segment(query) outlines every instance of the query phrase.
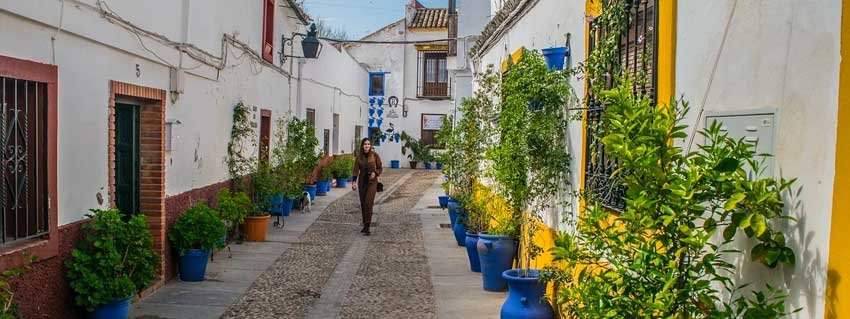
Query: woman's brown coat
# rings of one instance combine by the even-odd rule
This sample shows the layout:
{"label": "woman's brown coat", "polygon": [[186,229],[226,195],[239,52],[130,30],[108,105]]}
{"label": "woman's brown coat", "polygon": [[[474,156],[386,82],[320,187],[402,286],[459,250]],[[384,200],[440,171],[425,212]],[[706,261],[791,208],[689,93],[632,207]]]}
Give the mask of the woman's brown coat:
{"label": "woman's brown coat", "polygon": [[[361,207],[361,212],[364,225],[369,225],[371,222],[373,211],[374,202],[377,190],[378,177],[382,172],[382,163],[379,155],[372,150],[364,155],[357,155],[354,167],[353,176],[355,176],[358,189]],[[369,178],[372,172],[376,173],[374,178]]]}

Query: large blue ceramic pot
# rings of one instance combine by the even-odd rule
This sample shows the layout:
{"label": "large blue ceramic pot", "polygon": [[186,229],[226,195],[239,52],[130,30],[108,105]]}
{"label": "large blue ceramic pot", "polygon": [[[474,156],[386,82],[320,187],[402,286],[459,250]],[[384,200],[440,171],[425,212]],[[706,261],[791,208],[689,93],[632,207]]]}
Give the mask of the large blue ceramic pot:
{"label": "large blue ceramic pot", "polygon": [[459,207],[459,203],[455,200],[451,198],[449,198],[447,202],[447,206],[451,225],[454,226],[458,216],[460,208]]}
{"label": "large blue ceramic pot", "polygon": [[507,289],[507,282],[502,276],[503,272],[512,268],[513,261],[517,250],[515,241],[507,236],[499,235],[479,234],[479,239],[477,247],[481,264],[483,287],[485,291],[503,291]]}
{"label": "large blue ceramic pot", "polygon": [[448,207],[449,196],[445,195],[440,195],[442,196],[438,196],[439,207],[444,208],[444,209]]}
{"label": "large blue ceramic pot", "polygon": [[269,208],[268,209],[270,214],[274,216],[283,216],[284,197],[279,194],[268,199]]}
{"label": "large blue ceramic pot", "polygon": [[294,205],[295,199],[284,198],[281,208],[281,215],[284,216],[290,216],[292,209]]}
{"label": "large blue ceramic pot", "polygon": [[125,319],[129,317],[130,306],[132,297],[127,297],[129,298],[117,300],[97,307],[91,312],[87,313],[87,318],[92,319]]}
{"label": "large blue ceramic pot", "polygon": [[191,249],[179,257],[178,265],[179,277],[182,281],[192,282],[203,281],[209,257],[211,252],[208,250]]}
{"label": "large blue ceramic pot", "polygon": [[391,168],[394,169],[399,169],[400,167],[400,161],[398,160],[391,160]]}
{"label": "large blue ceramic pot", "polygon": [[427,171],[428,170],[432,169],[432,163],[430,162],[424,162],[424,167]]}
{"label": "large blue ceramic pot", "polygon": [[330,180],[319,180],[321,181],[317,181],[316,188],[317,186],[317,195],[320,196],[325,196],[330,189],[330,184],[331,184]]}
{"label": "large blue ceramic pot", "polygon": [[311,201],[315,201],[317,194],[317,185],[306,185],[306,184],[301,188],[309,194]]}
{"label": "large blue ceramic pot", "polygon": [[539,280],[539,270],[528,270],[527,276],[520,276],[523,271],[516,269],[511,269],[503,272],[502,276],[508,283],[508,296],[501,309],[501,319],[550,319],[554,317],[553,310],[544,296],[547,285]]}
{"label": "large blue ceramic pot", "polygon": [[481,272],[481,264],[479,256],[477,249],[477,244],[479,240],[479,235],[476,233],[472,233],[466,232],[465,244],[467,251],[471,271],[479,273]]}
{"label": "large blue ceramic pot", "polygon": [[466,239],[466,220],[465,222],[466,216],[463,214],[459,214],[456,221],[452,226],[453,233],[456,240],[458,246],[464,247]]}
{"label": "large blue ceramic pot", "polygon": [[347,184],[348,179],[343,177],[344,178],[336,178],[337,183],[337,187],[340,188],[345,188]]}

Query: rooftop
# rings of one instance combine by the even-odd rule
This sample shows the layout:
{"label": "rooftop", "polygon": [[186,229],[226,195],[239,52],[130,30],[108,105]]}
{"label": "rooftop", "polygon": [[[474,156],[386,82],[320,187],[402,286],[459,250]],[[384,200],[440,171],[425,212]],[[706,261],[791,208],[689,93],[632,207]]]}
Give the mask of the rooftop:
{"label": "rooftop", "polygon": [[448,28],[448,8],[417,8],[414,17],[408,27],[413,29],[420,28]]}

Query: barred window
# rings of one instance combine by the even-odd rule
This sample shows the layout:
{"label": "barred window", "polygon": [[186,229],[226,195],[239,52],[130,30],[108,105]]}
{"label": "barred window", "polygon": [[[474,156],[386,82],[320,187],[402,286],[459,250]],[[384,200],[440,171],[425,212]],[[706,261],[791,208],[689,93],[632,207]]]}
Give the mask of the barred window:
{"label": "barred window", "polygon": [[[624,0],[630,18],[628,30],[621,31],[618,49],[619,62],[609,74],[627,76],[633,80],[635,93],[646,94],[655,105],[656,100],[657,36],[657,0]],[[626,188],[610,175],[619,168],[619,163],[608,155],[599,138],[600,131],[598,124],[606,107],[592,94],[586,98],[588,104],[585,159],[585,190],[603,206],[611,210],[622,211],[625,207]],[[590,26],[591,34],[589,45],[590,53],[602,41],[611,30],[607,30],[605,26],[592,21]],[[602,85],[609,89],[615,85],[614,76],[609,76]]]}
{"label": "barred window", "polygon": [[419,65],[420,75],[418,81],[418,97],[433,97],[442,98],[449,97],[450,90],[447,63],[447,51],[419,51]]}
{"label": "barred window", "polygon": [[47,83],[4,77],[0,77],[0,143],[0,160],[3,164],[0,176],[0,209],[2,209],[2,242],[5,243],[37,237],[48,233],[49,229],[47,198],[47,165],[46,150],[48,87]]}

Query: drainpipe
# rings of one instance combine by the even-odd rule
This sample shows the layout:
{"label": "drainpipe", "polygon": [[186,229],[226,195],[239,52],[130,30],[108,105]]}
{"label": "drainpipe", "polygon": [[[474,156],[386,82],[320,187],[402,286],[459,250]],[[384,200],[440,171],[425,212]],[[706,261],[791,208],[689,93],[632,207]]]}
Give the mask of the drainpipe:
{"label": "drainpipe", "polygon": [[296,112],[299,117],[303,114],[306,119],[306,115],[303,111],[303,84],[302,80],[303,74],[303,68],[305,61],[299,58],[298,61],[298,66],[297,71],[298,71],[296,95]]}

